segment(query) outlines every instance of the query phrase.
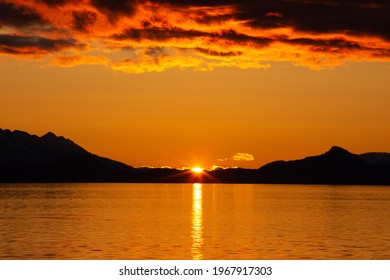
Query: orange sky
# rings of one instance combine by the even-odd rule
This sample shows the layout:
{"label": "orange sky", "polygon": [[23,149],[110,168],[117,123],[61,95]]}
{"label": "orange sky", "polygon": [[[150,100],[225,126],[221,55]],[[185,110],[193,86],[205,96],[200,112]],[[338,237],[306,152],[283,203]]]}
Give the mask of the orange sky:
{"label": "orange sky", "polygon": [[[335,1],[268,1],[252,6],[251,1],[227,1],[224,7],[213,1],[157,1],[118,1],[116,6],[109,1],[99,0],[69,1],[71,0],[0,1],[0,112],[1,128],[17,129],[40,135],[50,131],[71,139],[91,152],[137,166],[170,166],[177,167],[199,165],[207,168],[214,165],[256,168],[272,160],[301,158],[309,155],[323,153],[333,145],[339,145],[355,153],[374,151],[390,152],[390,74],[390,32],[381,26],[388,20],[389,5],[382,1],[371,2]],[[353,14],[366,19],[366,25],[354,21]]]}

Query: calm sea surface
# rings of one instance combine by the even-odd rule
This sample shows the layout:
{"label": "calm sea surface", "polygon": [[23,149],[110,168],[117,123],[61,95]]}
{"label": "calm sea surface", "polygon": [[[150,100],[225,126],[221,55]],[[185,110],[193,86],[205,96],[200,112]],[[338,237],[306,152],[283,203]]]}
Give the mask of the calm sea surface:
{"label": "calm sea surface", "polygon": [[390,259],[390,187],[366,186],[270,185],[188,184],[0,184],[0,259]]}

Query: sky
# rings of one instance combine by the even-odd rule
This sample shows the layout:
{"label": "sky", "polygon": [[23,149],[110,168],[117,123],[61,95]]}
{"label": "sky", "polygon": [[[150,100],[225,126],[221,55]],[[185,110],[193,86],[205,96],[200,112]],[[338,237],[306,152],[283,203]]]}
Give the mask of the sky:
{"label": "sky", "polygon": [[70,139],[93,153],[120,161],[133,166],[210,167],[215,166],[257,168],[271,161],[296,159],[325,152],[335,144],[355,153],[375,151],[390,152],[390,5],[389,1],[351,0],[336,1],[328,0],[201,1],[85,0],[0,0],[0,125],[1,129],[22,130],[39,136],[51,131]]}

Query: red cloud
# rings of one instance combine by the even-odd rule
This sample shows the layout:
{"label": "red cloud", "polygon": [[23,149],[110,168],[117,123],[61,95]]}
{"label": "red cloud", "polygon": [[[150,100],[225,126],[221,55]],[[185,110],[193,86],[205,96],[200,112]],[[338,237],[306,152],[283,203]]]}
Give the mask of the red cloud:
{"label": "red cloud", "polygon": [[[229,5],[220,6],[219,1],[158,1],[124,0],[113,1],[99,0],[0,0],[0,54],[5,55],[14,55],[48,57],[53,65],[72,66],[83,64],[102,64],[111,66],[115,70],[139,73],[177,67],[187,67],[199,70],[209,70],[219,67],[266,68],[273,61],[289,61],[294,64],[318,69],[337,66],[347,61],[390,61],[390,31],[387,27],[390,23],[390,4],[385,1],[379,1],[357,4],[353,1],[304,1],[296,0],[284,1],[280,0],[259,2],[246,0],[242,1],[228,1]],[[149,51],[160,49],[160,53]]]}

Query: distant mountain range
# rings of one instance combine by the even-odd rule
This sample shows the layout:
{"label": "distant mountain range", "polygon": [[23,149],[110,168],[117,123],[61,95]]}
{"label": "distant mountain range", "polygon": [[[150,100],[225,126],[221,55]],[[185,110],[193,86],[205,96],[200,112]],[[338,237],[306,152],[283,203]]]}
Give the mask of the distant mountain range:
{"label": "distant mountain range", "polygon": [[268,164],[258,169],[244,169],[240,168],[205,171],[201,174],[197,175],[187,170],[182,170],[162,168],[135,168],[119,162],[92,154],[70,140],[50,132],[40,137],[21,131],[13,131],[0,129],[0,182],[169,182],[178,183],[182,182],[227,183],[257,183],[280,184],[329,184],[390,185],[390,153],[367,153],[360,155],[353,154],[339,147],[333,147],[327,152],[321,155],[308,157],[303,159],[290,161],[276,161]]}

